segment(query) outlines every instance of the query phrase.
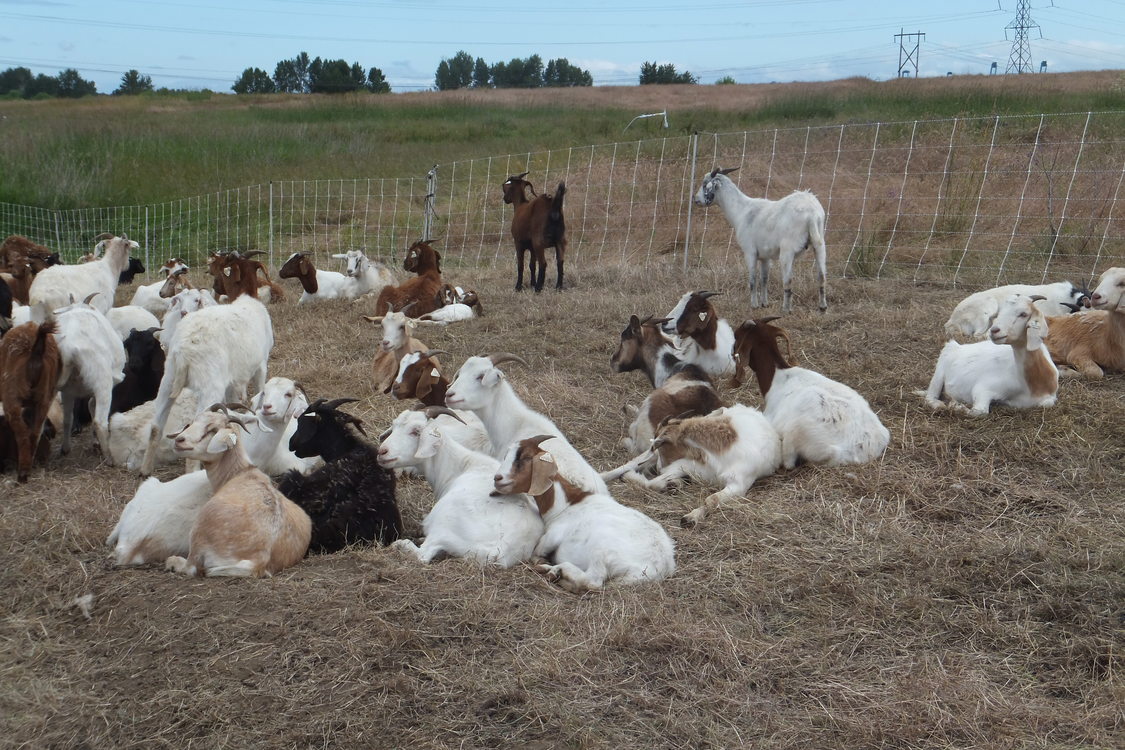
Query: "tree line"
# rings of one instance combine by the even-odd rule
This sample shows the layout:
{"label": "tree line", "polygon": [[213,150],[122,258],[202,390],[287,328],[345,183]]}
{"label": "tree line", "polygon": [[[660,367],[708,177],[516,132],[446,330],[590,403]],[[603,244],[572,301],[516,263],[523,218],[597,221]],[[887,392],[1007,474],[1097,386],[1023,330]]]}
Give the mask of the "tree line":
{"label": "tree line", "polygon": [[[452,90],[466,88],[527,88],[581,86],[593,86],[593,81],[590,72],[572,64],[565,58],[552,59],[545,64],[537,54],[504,62],[489,63],[480,57],[474,58],[463,49],[450,58],[442,58],[435,73],[435,89],[440,90]],[[644,62],[640,70],[639,84],[698,83],[698,78],[690,72],[678,72],[673,64],[659,64],[655,62]]]}
{"label": "tree line", "polygon": [[233,85],[232,90],[237,94],[272,93],[342,93],[365,90],[374,93],[390,93],[390,87],[382,71],[376,67],[365,69],[358,61],[350,64],[343,59],[330,60],[319,57],[310,59],[308,54],[302,50],[296,57],[277,62],[272,77],[263,69],[255,67],[245,69]]}

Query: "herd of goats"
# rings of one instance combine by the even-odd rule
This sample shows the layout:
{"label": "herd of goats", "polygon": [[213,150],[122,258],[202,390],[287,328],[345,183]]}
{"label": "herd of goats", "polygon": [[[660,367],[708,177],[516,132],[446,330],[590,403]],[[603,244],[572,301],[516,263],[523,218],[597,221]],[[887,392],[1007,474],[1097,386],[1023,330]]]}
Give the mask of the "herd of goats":
{"label": "herd of goats", "polygon": [[[620,480],[660,492],[687,479],[720,488],[682,519],[684,526],[697,526],[710,511],[744,496],[757,479],[800,464],[864,464],[883,455],[890,435],[864,397],[845,384],[791,362],[788,334],[767,316],[734,327],[719,316],[708,291],[687,292],[663,319],[630,317],[611,362],[613,371],[643,371],[654,389],[634,412],[625,445],[632,459],[611,471],[597,472],[548,417],[531,409],[514,391],[500,365],[523,361],[513,353],[469,357],[450,380],[437,355],[413,335],[419,325],[451,325],[482,314],[478,294],[443,281],[440,253],[423,240],[408,249],[402,267],[414,276],[399,284],[387,268],[356,250],[332,256],[347,263],[345,273],[315,268],[313,257],[295,252],[278,271],[303,287],[298,305],[325,299],[373,299],[383,334],[373,365],[375,389],[417,404],[399,414],[373,445],[359,420],[342,408],[350,399],[309,401],[298,383],[266,374],[275,335],[267,305],[285,295],[253,253],[217,252],[208,260],[213,289],[194,288],[185,263],[173,257],[161,267],[162,280],[137,287],[130,305],[112,306],[119,286],[145,270],[130,254],[138,245],[124,236],[103,236],[85,263],[63,266],[49,249],[14,234],[0,248],[0,471],[14,459],[18,482],[27,482],[34,462],[46,463],[53,437],[67,453],[75,427],[89,420],[105,461],[146,475],[108,539],[118,565],[162,564],[169,570],[195,575],[262,576],[282,571],[312,552],[332,552],[363,541],[384,544],[425,561],[459,556],[506,567],[526,562],[570,592],[666,578],[675,568],[673,542],[660,523],[612,498],[608,483]],[[924,397],[928,405],[986,415],[994,403],[1025,409],[1054,405],[1061,373],[1093,378],[1125,369],[1125,268],[1109,268],[1092,292],[1068,282],[1000,287],[973,294],[957,305],[945,326],[949,337]],[[784,313],[792,309],[793,260],[811,248],[815,257],[821,310],[827,309],[823,207],[807,190],[773,201],[748,197],[719,168],[707,174],[694,200],[722,208],[746,257],[753,308],[766,306],[770,262],[780,263]],[[504,201],[513,205],[518,290],[523,287],[524,253],[529,252],[529,287],[543,289],[547,248],[555,250],[558,288],[562,288],[566,235],[562,183],[553,195],[537,195],[523,173],[504,181]],[[420,475],[433,487],[434,504],[422,522],[424,542],[407,540],[395,496],[396,474]],[[714,383],[725,376],[740,384],[749,368],[758,382],[764,408],[722,405]],[[157,466],[184,460],[188,471],[166,482],[151,476]]]}

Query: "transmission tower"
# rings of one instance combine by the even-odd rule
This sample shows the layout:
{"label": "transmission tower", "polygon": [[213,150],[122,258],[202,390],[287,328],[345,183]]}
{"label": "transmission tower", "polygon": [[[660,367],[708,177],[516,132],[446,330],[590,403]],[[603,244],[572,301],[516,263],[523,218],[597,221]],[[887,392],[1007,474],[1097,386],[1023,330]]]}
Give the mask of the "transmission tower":
{"label": "transmission tower", "polygon": [[1012,46],[1011,51],[1005,74],[1015,73],[1020,74],[1033,72],[1031,51],[1029,41],[1029,31],[1033,29],[1039,30],[1040,39],[1042,35],[1040,27],[1030,16],[1030,0],[1017,0],[1017,17],[1005,27],[1005,38],[1009,29],[1013,31]]}
{"label": "transmission tower", "polygon": [[[900,28],[900,33],[893,36],[899,43],[899,61],[896,76],[901,78],[909,66],[913,65],[914,77],[918,78],[918,63],[921,41],[926,35],[921,31],[909,34],[905,33]],[[913,42],[913,48],[908,48],[908,39]]]}

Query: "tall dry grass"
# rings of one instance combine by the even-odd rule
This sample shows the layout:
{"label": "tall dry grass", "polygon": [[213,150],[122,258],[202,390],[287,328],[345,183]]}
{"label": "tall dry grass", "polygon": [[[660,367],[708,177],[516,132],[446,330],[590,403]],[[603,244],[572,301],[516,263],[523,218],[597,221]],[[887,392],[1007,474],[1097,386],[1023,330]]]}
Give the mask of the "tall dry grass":
{"label": "tall dry grass", "polygon": [[[677,542],[677,575],[658,585],[618,588],[576,598],[548,584],[529,569],[494,570],[455,560],[424,567],[388,550],[365,547],[313,558],[270,580],[188,580],[156,569],[114,570],[103,542],[138,480],[92,454],[90,434],[23,487],[3,478],[0,508],[0,738],[12,747],[109,747],[868,748],[1113,748],[1123,742],[1122,603],[1125,599],[1125,428],[1118,416],[1125,390],[1120,373],[1097,383],[1065,381],[1056,408],[1018,412],[1002,408],[980,421],[929,411],[909,392],[926,384],[941,343],[940,325],[954,302],[947,291],[890,281],[833,281],[828,314],[811,311],[816,292],[802,267],[796,312],[784,320],[801,363],[848,383],[867,397],[893,435],[885,457],[866,466],[799,469],[762,480],[741,503],[713,514],[696,530],[680,529],[676,521],[710,492],[690,485],[665,496],[615,484],[616,497],[661,521]],[[529,359],[531,369],[507,365],[514,388],[534,407],[549,414],[598,468],[617,464],[626,424],[620,404],[638,403],[648,390],[640,376],[610,374],[607,362],[629,314],[665,313],[686,287],[719,289],[719,312],[736,322],[751,314],[740,276],[699,271],[684,279],[672,262],[654,268],[572,265],[564,293],[514,294],[510,269],[456,272],[454,280],[481,291],[487,317],[465,324],[419,332],[452,369],[470,354],[510,349]],[[299,378],[314,397],[359,396],[355,412],[377,433],[403,405],[371,391],[367,374],[376,336],[351,302],[298,309],[291,301],[271,308],[277,335],[270,373]],[[424,482],[403,480],[399,495],[408,529],[415,535],[432,498]],[[754,384],[721,390],[726,401],[760,402]],[[71,602],[92,593],[89,620]]]}

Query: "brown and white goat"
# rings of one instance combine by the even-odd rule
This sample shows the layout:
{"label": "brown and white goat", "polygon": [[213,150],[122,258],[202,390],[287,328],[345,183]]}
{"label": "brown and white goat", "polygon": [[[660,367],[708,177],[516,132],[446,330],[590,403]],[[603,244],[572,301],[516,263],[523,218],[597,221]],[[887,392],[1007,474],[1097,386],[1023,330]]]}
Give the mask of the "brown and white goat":
{"label": "brown and white goat", "polygon": [[413,303],[412,314],[418,316],[432,312],[439,307],[438,296],[443,284],[440,265],[441,255],[428,242],[420,240],[414,243],[408,250],[403,263],[404,270],[418,274],[414,277],[397,286],[386,286],[380,292],[376,302],[376,315],[381,316],[392,310],[404,310],[406,306]]}
{"label": "brown and white goat", "polygon": [[[1095,309],[1073,315],[1046,318],[1049,328],[1046,344],[1056,364],[1070,366],[1086,378],[1101,379],[1105,370],[1125,372],[1125,268],[1115,267],[1104,271],[1096,288],[1089,298],[1090,306]],[[1074,371],[1063,370],[1069,375]]]}
{"label": "brown and white goat", "polygon": [[710,298],[721,293],[703,290],[684,294],[674,308],[670,311],[662,328],[664,333],[678,337],[677,346],[680,350],[678,354],[684,362],[697,365],[713,377],[733,374],[736,369],[733,352],[735,338],[733,329],[726,320],[720,318]]}
{"label": "brown and white goat", "polygon": [[[512,175],[502,185],[504,203],[515,206],[511,227],[517,259],[517,271],[516,292],[523,289],[523,260],[525,252],[530,251],[529,270],[529,285],[537,292],[541,291],[544,283],[546,265],[545,250],[550,247],[555,248],[556,268],[556,290],[562,290],[564,278],[564,259],[567,243],[563,205],[566,187],[564,182],[560,182],[554,195],[536,195],[532,184],[524,179],[528,172],[517,175]],[[531,190],[534,200],[527,197],[527,189]]]}
{"label": "brown and white goat", "polygon": [[304,556],[311,540],[311,521],[307,513],[281,493],[267,476],[251,464],[241,443],[240,429],[244,429],[243,416],[215,404],[174,436],[174,450],[182,457],[202,461],[214,494],[200,510],[191,532],[189,557],[172,556],[166,559],[165,569],[190,575],[258,577],[273,574],[298,563]]}
{"label": "brown and white goat", "polygon": [[681,362],[671,339],[662,332],[661,327],[667,319],[653,319],[650,315],[642,320],[635,315],[631,315],[628,325],[621,331],[619,346],[611,358],[610,365],[612,371],[617,373],[641,370],[647,377],[655,389],[661,387],[670,375],[673,368]]}
{"label": "brown and white goat", "polygon": [[435,356],[440,353],[447,353],[440,350],[427,350],[418,352],[410,352],[401,359],[397,375],[391,386],[383,392],[388,392],[397,400],[417,399],[426,406],[444,406],[445,395],[450,382],[440,371],[440,363]]}
{"label": "brown and white goat", "polygon": [[368,321],[381,324],[383,335],[372,363],[372,375],[375,389],[389,394],[399,371],[399,364],[404,357],[412,352],[427,351],[429,347],[411,335],[415,323],[405,315],[406,309],[412,308],[412,304],[407,304],[403,310],[389,312],[382,316],[362,316]]}
{"label": "brown and white goat", "polygon": [[49,410],[54,399],[61,366],[61,355],[54,335],[55,325],[52,320],[41,324],[30,322],[11,329],[0,341],[0,401],[15,442],[18,458],[17,478],[19,482],[27,482],[32,462]]}
{"label": "brown and white goat", "polygon": [[556,439],[555,435],[540,435],[513,442],[501,462],[494,478],[495,494],[505,495],[523,493],[531,494],[546,527],[535,548],[535,555],[551,561],[536,566],[536,570],[569,591],[579,593],[600,588],[607,583],[630,584],[658,581],[671,575],[675,571],[674,544],[662,527],[640,511],[622,505],[605,492],[591,492],[574,484],[561,474],[554,457],[540,444]]}

